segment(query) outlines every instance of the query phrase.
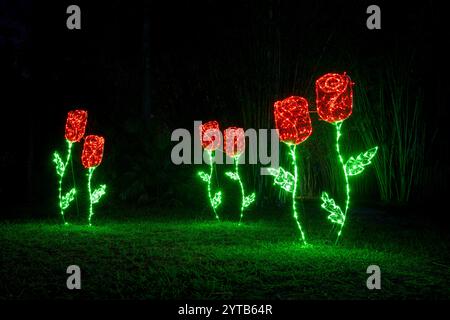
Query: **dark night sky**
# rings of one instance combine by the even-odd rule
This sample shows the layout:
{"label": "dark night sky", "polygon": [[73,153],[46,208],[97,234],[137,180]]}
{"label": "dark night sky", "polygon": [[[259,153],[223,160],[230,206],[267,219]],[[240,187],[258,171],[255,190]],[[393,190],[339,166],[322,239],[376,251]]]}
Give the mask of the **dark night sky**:
{"label": "dark night sky", "polygon": [[[424,90],[425,121],[431,129],[428,136],[428,163],[442,163],[448,161],[448,130],[445,120],[448,115],[447,80],[445,73],[448,67],[447,51],[442,40],[446,38],[443,19],[444,10],[431,0],[420,4],[375,2],[382,7],[382,30],[370,31],[365,28],[367,1],[150,1],[145,4],[126,1],[56,1],[52,4],[21,0],[8,3],[0,2],[0,67],[2,122],[1,176],[0,195],[13,205],[29,201],[34,204],[47,194],[45,190],[53,178],[49,155],[54,148],[61,146],[64,114],[75,106],[85,106],[90,112],[89,131],[104,133],[108,138],[106,151],[116,160],[122,156],[123,132],[142,117],[143,85],[143,20],[148,19],[150,28],[150,38],[146,39],[150,49],[150,94],[152,124],[162,133],[178,127],[191,128],[193,120],[221,117],[225,123],[242,124],[240,106],[242,87],[250,88],[266,80],[275,100],[298,91],[313,92],[313,87],[299,87],[294,83],[305,83],[328,71],[358,70],[370,77],[386,64],[387,58],[403,63],[403,57],[413,54],[415,59],[409,73],[416,86]],[[70,4],[78,4],[82,11],[82,31],[68,31],[65,26],[65,9]],[[281,62],[278,75],[265,74],[261,61],[274,61],[273,56],[279,57]],[[294,60],[304,65],[299,74],[292,73]],[[27,176],[28,165],[33,173],[32,182]],[[26,194],[28,189],[31,194],[28,200],[17,196]],[[121,171],[111,163],[108,168]]]}

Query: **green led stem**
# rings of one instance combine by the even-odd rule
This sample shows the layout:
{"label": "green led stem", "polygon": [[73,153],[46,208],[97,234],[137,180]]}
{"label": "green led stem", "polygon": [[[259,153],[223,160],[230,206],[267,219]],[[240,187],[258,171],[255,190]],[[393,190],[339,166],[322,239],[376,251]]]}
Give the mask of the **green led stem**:
{"label": "green led stem", "polygon": [[65,163],[62,160],[58,153],[59,152],[54,152],[53,158],[53,162],[54,162],[56,166],[56,170],[59,177],[58,186],[58,196],[60,212],[63,222],[66,226],[68,224],[65,220],[64,214],[64,210],[68,208],[71,202],[75,199],[76,190],[77,189],[73,188],[63,196],[62,193],[62,184],[63,178],[65,174],[67,166],[71,158],[73,142],[66,139],[67,145],[67,154]]}
{"label": "green led stem", "polygon": [[341,163],[344,174],[345,179],[346,191],[346,195],[345,208],[343,214],[342,223],[338,224],[340,225],[336,240],[336,245],[341,235],[343,227],[345,223],[348,210],[350,202],[350,189],[347,171],[344,162],[343,158],[340,152],[339,140],[341,136],[341,127],[343,123],[343,121],[339,122],[335,122],[336,129],[336,149],[340,163]]}
{"label": "green led stem", "polygon": [[197,172],[198,175],[202,180],[203,181],[207,183],[207,188],[208,198],[214,214],[216,219],[220,221],[219,215],[218,215],[216,210],[219,205],[221,204],[222,200],[222,191],[217,191],[214,195],[213,197],[212,192],[212,188],[211,188],[213,172],[214,172],[214,164],[213,159],[215,155],[215,151],[213,151],[207,150],[210,162],[209,164],[210,166],[210,170],[209,174],[206,173],[202,171]]}
{"label": "green led stem", "polygon": [[301,224],[299,220],[299,216],[296,207],[296,197],[297,187],[298,171],[296,157],[296,145],[294,145],[296,144],[290,145],[290,152],[292,159],[292,164],[294,168],[294,177],[292,195],[292,200],[293,216],[301,235],[302,240],[305,245],[307,244],[305,235],[302,228]]}
{"label": "green led stem", "polygon": [[240,177],[238,166],[239,164],[239,159],[240,155],[234,157],[235,168],[235,172],[226,172],[226,174],[229,178],[238,182],[240,186],[241,193],[242,199],[241,203],[240,214],[239,225],[241,224],[244,214],[244,212],[245,208],[255,201],[255,193],[250,194],[249,196],[245,196],[244,186]]}
{"label": "green led stem", "polygon": [[92,176],[96,167],[92,167],[88,169],[88,182],[89,202],[89,213],[88,220],[89,226],[92,226],[91,221],[93,214],[94,216],[93,208],[93,204],[98,203],[100,199],[106,192],[106,185],[101,185],[96,189],[92,192],[91,186],[91,182]]}
{"label": "green led stem", "polygon": [[238,182],[240,186],[242,199],[240,211],[240,215],[239,224],[241,224],[243,216],[244,208],[245,194],[243,184],[239,174],[238,163],[239,165],[239,156],[238,156],[234,158],[235,166],[235,172],[238,178]]}
{"label": "green led stem", "polygon": [[371,148],[365,152],[361,153],[355,158],[352,155],[345,164],[340,150],[339,140],[341,136],[341,129],[343,121],[334,123],[336,130],[336,149],[339,161],[342,167],[345,179],[346,194],[345,207],[343,211],[326,192],[323,192],[321,198],[322,202],[321,207],[331,214],[327,217],[332,223],[340,225],[335,244],[337,244],[342,233],[350,206],[350,192],[349,177],[357,175],[363,172],[366,166],[370,165],[372,159],[375,155],[377,153],[378,147]]}

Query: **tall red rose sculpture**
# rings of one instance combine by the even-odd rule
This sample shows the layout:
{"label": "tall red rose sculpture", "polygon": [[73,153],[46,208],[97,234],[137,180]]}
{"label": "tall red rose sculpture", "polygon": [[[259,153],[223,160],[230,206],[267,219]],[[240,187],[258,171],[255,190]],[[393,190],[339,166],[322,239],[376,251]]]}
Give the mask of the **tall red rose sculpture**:
{"label": "tall red rose sculpture", "polygon": [[76,196],[76,188],[72,187],[64,196],[62,193],[62,184],[65,173],[71,159],[73,144],[80,141],[84,136],[86,127],[88,114],[87,111],[78,109],[78,110],[69,111],[67,115],[65,130],[65,137],[67,145],[67,154],[64,162],[59,154],[56,150],[53,154],[53,161],[55,164],[56,172],[59,177],[58,184],[58,203],[61,216],[64,224],[67,224],[64,213]]}
{"label": "tall red rose sculpture", "polygon": [[354,84],[345,72],[342,74],[332,73],[328,73],[319,78],[316,82],[316,106],[319,117],[329,123],[335,125],[336,129],[336,149],[339,161],[342,167],[344,174],[346,195],[345,206],[343,210],[336,203],[334,199],[330,198],[327,192],[323,192],[321,197],[322,201],[321,207],[330,213],[328,219],[334,224],[339,226],[336,240],[336,244],[342,234],[342,230],[346,220],[350,202],[350,192],[349,177],[356,175],[362,172],[366,166],[370,164],[377,151],[378,147],[374,147],[363,153],[359,154],[356,158],[350,157],[345,163],[340,151],[339,141],[341,136],[341,128],[344,121],[351,115],[353,107],[353,92],[352,88]]}
{"label": "tall red rose sculpture", "polygon": [[214,151],[218,149],[220,147],[221,139],[221,134],[218,122],[216,121],[210,121],[208,122],[199,126],[200,136],[202,147],[206,150],[210,151]]}
{"label": "tall red rose sculpture", "polygon": [[220,147],[221,143],[221,134],[218,122],[213,120],[202,124],[199,127],[200,141],[202,146],[208,154],[209,160],[210,170],[209,174],[205,172],[201,171],[197,173],[203,182],[207,183],[207,192],[209,201],[216,219],[220,221],[219,214],[218,216],[217,209],[222,201],[222,191],[218,190],[213,196],[212,193],[212,180],[214,169],[215,151]]}
{"label": "tall red rose sculpture", "polygon": [[72,142],[78,142],[84,137],[87,121],[87,111],[83,110],[74,110],[69,112],[67,117],[65,129],[65,138]]}
{"label": "tall red rose sculpture", "polygon": [[341,74],[333,73],[328,73],[321,77],[316,82],[316,103],[317,111],[321,119],[331,123],[345,120],[351,115],[353,102],[353,92],[352,88],[354,84],[346,73]]}
{"label": "tall red rose sculpture", "polygon": [[278,185],[286,191],[292,193],[292,209],[294,221],[296,222],[303,244],[307,244],[305,232],[304,232],[296,206],[297,190],[298,171],[296,159],[296,146],[305,141],[312,133],[312,129],[311,120],[308,107],[308,103],[305,98],[297,96],[292,96],[274,103],[274,117],[276,127],[280,140],[288,146],[290,152],[292,164],[294,171],[294,175],[281,167],[277,168],[269,168],[269,173],[275,177],[274,184]]}
{"label": "tall red rose sculpture", "polygon": [[246,196],[245,193],[243,183],[240,176],[238,166],[240,157],[244,153],[245,149],[245,133],[243,128],[235,127],[230,127],[224,130],[224,150],[227,155],[233,159],[235,166],[234,172],[226,172],[226,176],[232,180],[237,181],[240,187],[242,200],[241,203],[239,224],[241,224],[244,215],[244,211],[248,206],[255,201],[255,194],[254,192]]}

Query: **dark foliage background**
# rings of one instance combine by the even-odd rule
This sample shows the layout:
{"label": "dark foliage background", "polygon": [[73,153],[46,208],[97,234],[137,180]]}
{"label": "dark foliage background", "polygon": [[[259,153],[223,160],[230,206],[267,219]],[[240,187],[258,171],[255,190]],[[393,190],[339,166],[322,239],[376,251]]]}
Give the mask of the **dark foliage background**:
{"label": "dark foliage background", "polygon": [[[356,83],[354,114],[344,125],[343,151],[349,156],[375,145],[381,146],[377,160],[362,178],[356,178],[353,189],[356,198],[375,204],[427,205],[447,195],[449,170],[448,137],[448,60],[445,46],[444,9],[432,0],[417,4],[376,2],[382,9],[382,30],[370,31],[365,26],[369,2],[363,1],[162,1],[134,2],[114,0],[106,2],[80,1],[45,3],[21,0],[0,3],[0,57],[1,105],[0,194],[4,209],[1,215],[55,216],[56,179],[51,158],[52,150],[65,148],[63,137],[65,116],[68,110],[78,107],[89,109],[88,132],[106,136],[105,161],[96,172],[96,180],[109,185],[108,203],[104,205],[105,215],[122,208],[150,211],[170,207],[193,209],[204,207],[204,191],[194,174],[198,166],[175,166],[170,161],[170,152],[174,144],[170,139],[172,130],[182,127],[193,131],[193,120],[219,119],[222,127],[235,125],[258,129],[273,127],[272,107],[274,101],[293,94],[307,97],[314,110],[314,80],[326,72],[348,72]],[[314,135],[301,146],[302,195],[315,199],[323,188],[338,193],[343,180],[335,170],[334,130],[313,115]],[[258,191],[258,207],[283,204],[283,195],[271,186],[271,178],[259,176],[259,166],[246,165],[242,168],[249,188]],[[69,31],[66,27],[66,7],[77,3],[82,9],[82,31]],[[79,160],[74,158],[74,178],[78,185],[84,185],[85,177]],[[77,146],[74,154],[79,154],[81,147]],[[287,159],[282,158],[282,165],[287,166]]]}

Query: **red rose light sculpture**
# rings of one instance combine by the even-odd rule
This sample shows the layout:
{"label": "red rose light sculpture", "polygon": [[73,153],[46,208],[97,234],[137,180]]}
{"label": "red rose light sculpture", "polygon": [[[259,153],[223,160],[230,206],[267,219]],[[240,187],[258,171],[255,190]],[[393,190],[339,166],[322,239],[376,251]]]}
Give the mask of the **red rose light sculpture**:
{"label": "red rose light sculpture", "polygon": [[94,214],[93,209],[93,204],[98,203],[100,199],[106,192],[106,185],[101,185],[92,192],[91,185],[91,181],[94,170],[99,166],[102,161],[104,149],[104,143],[105,141],[103,137],[94,135],[90,135],[85,138],[81,159],[83,166],[88,169],[88,187],[90,204],[89,209],[89,214],[88,221],[91,226],[91,219]]}
{"label": "red rose light sculpture", "polygon": [[69,112],[67,117],[65,129],[65,138],[72,142],[78,142],[82,139],[84,135],[87,122],[87,111],[83,110],[75,110]]}
{"label": "red rose light sculpture", "polygon": [[67,144],[67,154],[66,159],[64,162],[59,154],[56,150],[53,155],[53,162],[55,163],[57,175],[59,176],[58,201],[61,216],[64,224],[67,224],[64,216],[64,212],[75,198],[76,194],[76,190],[74,187],[63,196],[62,193],[62,182],[68,165],[71,158],[73,143],[78,142],[83,138],[85,131],[88,113],[84,110],[74,110],[68,112],[65,128],[65,136]]}
{"label": "red rose light sculpture", "polygon": [[316,99],[317,111],[320,118],[336,126],[336,148],[338,157],[344,173],[345,181],[346,198],[344,211],[336,203],[326,192],[322,192],[322,203],[321,207],[330,213],[328,219],[333,223],[339,225],[336,241],[337,243],[342,232],[343,227],[345,223],[350,202],[350,194],[349,177],[361,173],[364,169],[364,167],[370,164],[377,151],[378,147],[375,147],[363,153],[359,154],[356,158],[350,157],[345,164],[340,151],[339,140],[341,136],[341,128],[343,121],[351,115],[353,104],[353,98],[352,87],[354,84],[345,72],[341,75],[336,73],[329,73],[319,78],[316,82]]}
{"label": "red rose light sculpture", "polygon": [[202,146],[205,150],[212,151],[217,150],[220,146],[220,132],[219,125],[217,121],[210,121],[206,123],[199,126],[200,135]]}
{"label": "red rose light sculpture", "polygon": [[354,84],[351,80],[349,76],[344,73],[342,75],[335,73],[328,73],[321,77],[316,82],[316,101],[317,111],[321,119],[331,123],[342,121],[349,117],[352,112],[352,101],[353,97],[352,88]]}
{"label": "red rose light sculpture", "polygon": [[244,153],[245,149],[245,133],[243,128],[234,127],[230,127],[224,130],[224,149],[226,154],[233,159],[235,166],[235,172],[226,172],[226,176],[233,180],[238,182],[241,190],[242,202],[241,200],[240,217],[239,224],[241,224],[243,217],[245,208],[255,201],[255,192],[247,196],[245,194],[244,188],[239,172],[238,168],[239,160],[240,156]]}
{"label": "red rose light sculpture", "polygon": [[283,100],[275,102],[274,107],[274,116],[276,128],[280,139],[283,142],[289,147],[292,163],[294,170],[294,174],[287,171],[282,168],[269,168],[268,172],[275,177],[274,184],[278,185],[287,192],[292,192],[292,206],[293,216],[299,231],[303,243],[307,244],[305,234],[302,227],[296,206],[298,171],[296,160],[296,146],[306,140],[312,133],[312,129],[307,100],[305,98],[297,96],[292,96]]}
{"label": "red rose light sculpture", "polygon": [[245,134],[243,128],[234,127],[230,127],[224,130],[224,149],[227,155],[232,158],[241,156],[240,155],[244,152],[245,148]]}
{"label": "red rose light sculpture", "polygon": [[104,147],[104,137],[94,135],[90,135],[85,138],[82,154],[82,163],[85,168],[92,168],[97,166],[101,163],[103,155]]}
{"label": "red rose light sculpture", "polygon": [[212,208],[215,216],[218,221],[220,220],[216,210],[222,201],[222,193],[220,190],[215,193],[214,196],[212,195],[211,184],[211,180],[213,175],[214,167],[215,150],[216,150],[220,147],[221,139],[221,133],[219,127],[218,121],[209,121],[199,126],[200,139],[202,146],[206,151],[209,157],[210,170],[209,174],[202,171],[199,171],[197,174],[203,181],[207,183],[207,189],[209,201]]}
{"label": "red rose light sculpture", "polygon": [[312,133],[312,129],[307,100],[301,97],[292,96],[281,101],[275,102],[274,111],[275,124],[281,141],[287,144],[299,144],[307,139]]}

